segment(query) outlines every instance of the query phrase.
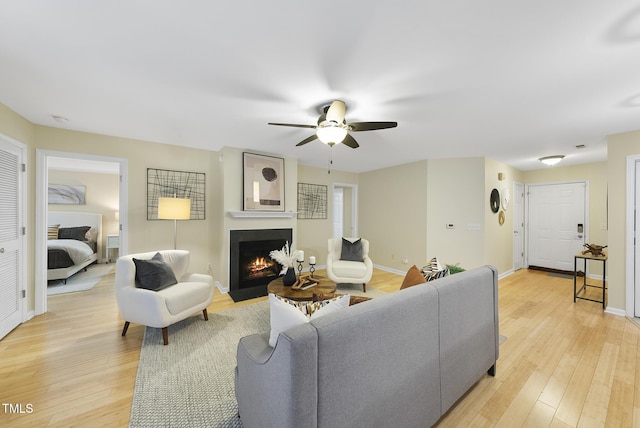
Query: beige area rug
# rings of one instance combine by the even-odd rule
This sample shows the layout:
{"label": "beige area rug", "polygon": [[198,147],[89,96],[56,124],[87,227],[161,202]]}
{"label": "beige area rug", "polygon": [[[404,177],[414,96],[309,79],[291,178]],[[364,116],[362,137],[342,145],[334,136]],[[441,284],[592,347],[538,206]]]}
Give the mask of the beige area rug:
{"label": "beige area rug", "polygon": [[[209,321],[204,321],[201,313],[169,327],[169,345],[163,346],[161,329],[147,328],[143,340],[131,411],[130,428],[144,427],[243,427],[237,415],[237,404],[234,391],[234,371],[236,363],[236,349],[240,338],[255,333],[268,333],[270,328],[268,300],[219,312],[209,313]],[[374,298],[387,293],[369,287],[366,295]],[[337,293],[350,293],[349,286],[338,288]],[[353,294],[364,295],[361,290],[353,290]]]}

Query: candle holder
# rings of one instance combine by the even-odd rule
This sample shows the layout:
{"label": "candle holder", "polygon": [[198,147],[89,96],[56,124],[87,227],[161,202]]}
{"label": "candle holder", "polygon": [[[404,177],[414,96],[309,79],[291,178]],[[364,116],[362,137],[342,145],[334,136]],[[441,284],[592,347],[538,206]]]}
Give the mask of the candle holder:
{"label": "candle holder", "polygon": [[314,278],[315,266],[316,263],[311,263],[311,261],[309,262],[310,266],[309,271],[310,273],[310,277],[313,278]]}
{"label": "candle holder", "polygon": [[303,267],[303,261],[299,260],[298,261],[298,276],[301,277],[301,275]]}

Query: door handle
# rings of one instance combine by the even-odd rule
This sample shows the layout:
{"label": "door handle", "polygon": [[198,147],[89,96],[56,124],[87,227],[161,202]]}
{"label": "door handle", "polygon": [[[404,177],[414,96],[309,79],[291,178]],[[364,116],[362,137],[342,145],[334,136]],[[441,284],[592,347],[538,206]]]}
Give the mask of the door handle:
{"label": "door handle", "polygon": [[578,235],[578,239],[582,239],[583,237],[583,235]]}
{"label": "door handle", "polygon": [[4,248],[0,248],[0,254],[4,253],[5,251],[5,249]]}

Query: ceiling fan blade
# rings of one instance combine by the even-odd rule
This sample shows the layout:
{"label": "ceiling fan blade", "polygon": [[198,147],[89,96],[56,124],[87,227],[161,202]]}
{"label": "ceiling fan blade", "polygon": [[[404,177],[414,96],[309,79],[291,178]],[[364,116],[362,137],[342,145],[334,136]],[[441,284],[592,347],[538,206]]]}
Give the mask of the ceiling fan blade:
{"label": "ceiling fan blade", "polygon": [[341,143],[345,145],[354,149],[359,147],[359,145],[355,139],[349,134],[347,134]]}
{"label": "ceiling fan blade", "polygon": [[318,138],[316,134],[314,134],[309,137],[303,140],[297,144],[295,145],[297,146],[301,146],[310,142]]}
{"label": "ceiling fan blade", "polygon": [[315,129],[316,127],[316,125],[309,125],[299,124],[279,123],[268,123],[268,125],[285,126],[291,127],[308,128]]}
{"label": "ceiling fan blade", "polygon": [[343,123],[345,116],[346,107],[344,101],[337,100],[332,102],[326,113],[326,120],[331,121],[338,123]]}
{"label": "ceiling fan blade", "polygon": [[352,131],[366,131],[391,128],[397,127],[397,122],[355,122],[348,124]]}

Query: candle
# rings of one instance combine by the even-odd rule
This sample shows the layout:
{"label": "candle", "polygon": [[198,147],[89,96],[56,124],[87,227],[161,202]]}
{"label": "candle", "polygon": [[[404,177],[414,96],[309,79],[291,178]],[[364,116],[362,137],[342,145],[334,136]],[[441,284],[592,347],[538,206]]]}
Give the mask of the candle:
{"label": "candle", "polygon": [[316,260],[315,256],[310,256],[309,260],[309,264],[314,265],[316,264]]}
{"label": "candle", "polygon": [[304,256],[304,252],[303,250],[299,250],[298,255],[297,261],[300,262],[304,262],[305,257]]}

